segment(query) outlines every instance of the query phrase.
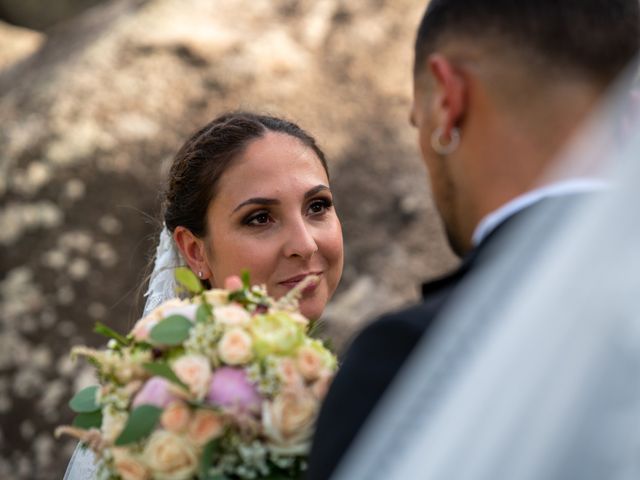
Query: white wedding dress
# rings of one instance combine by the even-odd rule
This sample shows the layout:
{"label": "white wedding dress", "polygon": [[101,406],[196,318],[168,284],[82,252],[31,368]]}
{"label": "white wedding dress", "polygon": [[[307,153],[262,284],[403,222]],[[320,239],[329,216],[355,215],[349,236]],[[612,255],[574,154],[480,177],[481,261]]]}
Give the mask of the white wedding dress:
{"label": "white wedding dress", "polygon": [[98,467],[95,456],[89,449],[84,449],[79,446],[75,450],[71,459],[64,477],[64,480],[91,480],[96,478],[97,469]]}
{"label": "white wedding dress", "polygon": [[[146,299],[143,317],[165,301],[176,296],[176,285],[174,277],[175,268],[184,264],[175,246],[170,233],[165,226],[160,233],[155,262],[148,289],[145,295]],[[70,461],[63,480],[94,480],[98,471],[99,463],[91,450],[87,448],[83,449],[78,445]]]}

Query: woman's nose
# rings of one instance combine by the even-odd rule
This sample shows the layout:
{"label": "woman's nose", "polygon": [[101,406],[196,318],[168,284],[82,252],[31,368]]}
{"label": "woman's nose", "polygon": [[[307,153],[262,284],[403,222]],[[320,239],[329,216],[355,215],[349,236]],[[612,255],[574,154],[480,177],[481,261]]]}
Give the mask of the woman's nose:
{"label": "woman's nose", "polygon": [[297,256],[305,259],[309,258],[318,251],[318,246],[310,226],[302,219],[294,223],[286,233],[287,237],[285,241],[285,256],[289,257],[293,257]]}

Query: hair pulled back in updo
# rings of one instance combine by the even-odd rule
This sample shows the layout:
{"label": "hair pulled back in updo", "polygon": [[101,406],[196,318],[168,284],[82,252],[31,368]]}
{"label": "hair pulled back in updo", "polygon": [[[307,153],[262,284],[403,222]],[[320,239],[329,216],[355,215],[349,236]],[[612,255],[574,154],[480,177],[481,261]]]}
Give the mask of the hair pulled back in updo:
{"label": "hair pulled back in updo", "polygon": [[269,131],[283,133],[296,138],[314,151],[328,175],[328,169],[324,153],[318,146],[314,138],[294,123],[276,117],[245,112],[234,112],[221,115],[198,131],[183,145],[174,158],[170,171],[164,198],[163,215],[166,226],[172,233],[177,226],[185,227],[198,237],[203,237],[207,234],[206,215],[210,202],[214,199],[219,179],[232,163],[252,141],[261,138]]}

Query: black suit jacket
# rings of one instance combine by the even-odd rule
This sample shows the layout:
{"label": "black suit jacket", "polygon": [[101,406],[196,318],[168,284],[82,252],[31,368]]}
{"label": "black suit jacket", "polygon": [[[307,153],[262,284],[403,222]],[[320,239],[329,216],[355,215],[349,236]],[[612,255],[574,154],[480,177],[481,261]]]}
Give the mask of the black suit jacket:
{"label": "black suit jacket", "polygon": [[396,313],[386,315],[371,324],[360,333],[351,345],[324,401],[317,423],[307,476],[307,480],[325,480],[329,478],[364,423],[424,333],[429,329],[448,298],[474,262],[472,258],[467,260],[453,273],[423,286],[423,301],[418,305]]}
{"label": "black suit jacket", "polygon": [[[540,210],[537,205],[559,202],[545,200],[511,217],[497,228],[474,250],[464,258],[460,266],[453,273],[423,285],[423,299],[421,303],[405,310],[386,315],[372,323],[359,334],[350,347],[326,397],[319,415],[307,473],[307,480],[328,480],[366,420],[402,366],[424,334],[428,334],[443,307],[459,285],[472,270],[492,257],[501,246],[499,239],[507,228],[533,210]],[[553,215],[556,219],[551,224],[558,220],[559,216]],[[546,227],[552,228],[548,221]]]}

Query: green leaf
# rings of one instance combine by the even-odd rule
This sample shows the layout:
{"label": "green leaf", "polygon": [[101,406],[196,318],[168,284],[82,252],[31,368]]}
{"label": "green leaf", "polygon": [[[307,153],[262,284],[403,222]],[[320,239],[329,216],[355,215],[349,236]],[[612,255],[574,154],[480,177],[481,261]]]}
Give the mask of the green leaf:
{"label": "green leaf", "polygon": [[109,327],[105,325],[100,322],[96,322],[96,324],[94,328],[94,332],[104,336],[115,340],[121,345],[125,346],[129,345],[130,341],[125,337]]}
{"label": "green leaf", "polygon": [[204,323],[211,319],[212,315],[212,311],[210,306],[206,304],[201,304],[198,308],[196,312],[196,321],[199,323]]}
{"label": "green leaf", "polygon": [[175,272],[175,278],[177,282],[193,294],[197,294],[203,292],[203,287],[200,281],[196,275],[188,268],[184,267],[178,267]]}
{"label": "green leaf", "polygon": [[100,428],[102,424],[102,413],[99,409],[98,411],[90,412],[80,413],[75,417],[73,421],[73,425],[79,428],[83,429],[88,430],[92,428]]}
{"label": "green leaf", "polygon": [[243,286],[246,289],[250,289],[251,285],[250,280],[250,272],[245,269],[241,271],[241,278]]}
{"label": "green leaf", "polygon": [[200,462],[200,480],[212,480],[221,475],[211,475],[209,472],[210,467],[213,465],[213,457],[214,451],[218,444],[218,440],[212,440],[207,443],[203,450]]}
{"label": "green leaf", "polygon": [[152,374],[158,376],[162,377],[177,385],[186,390],[188,390],[188,388],[176,375],[168,364],[160,362],[154,363],[146,363],[143,365],[146,370]]}
{"label": "green leaf", "polygon": [[72,410],[77,413],[87,413],[94,412],[100,409],[100,407],[97,403],[96,399],[99,386],[96,385],[85,388],[75,394],[73,398],[69,401],[69,405]]}
{"label": "green leaf", "polygon": [[178,345],[188,338],[192,324],[189,319],[181,315],[171,315],[161,321],[153,327],[150,333],[150,338],[156,343],[173,346],[174,345]]}
{"label": "green leaf", "polygon": [[151,405],[140,405],[132,411],[122,432],[115,441],[115,446],[121,446],[130,444],[138,441],[146,437],[152,432],[156,425],[162,412],[161,408]]}

